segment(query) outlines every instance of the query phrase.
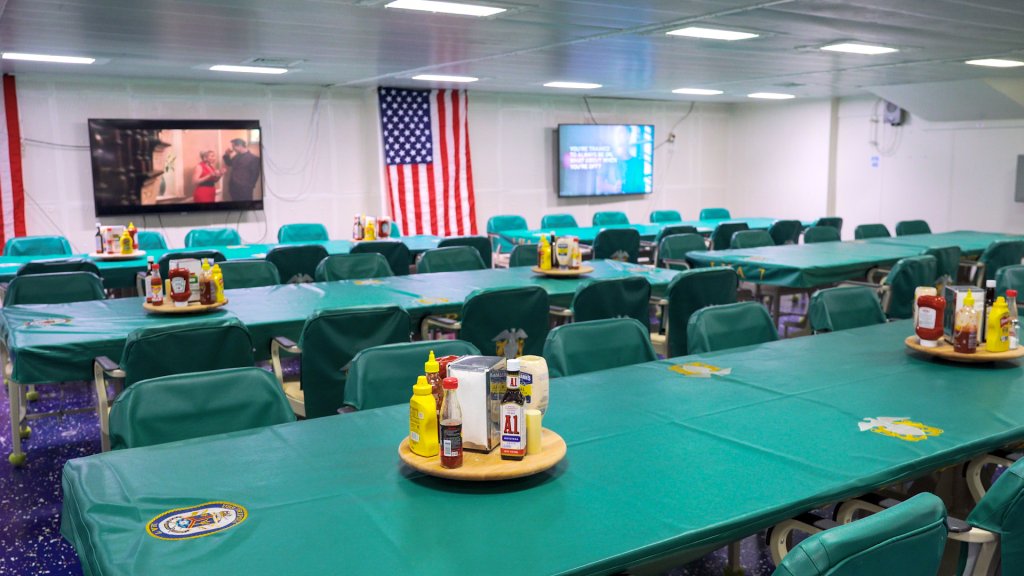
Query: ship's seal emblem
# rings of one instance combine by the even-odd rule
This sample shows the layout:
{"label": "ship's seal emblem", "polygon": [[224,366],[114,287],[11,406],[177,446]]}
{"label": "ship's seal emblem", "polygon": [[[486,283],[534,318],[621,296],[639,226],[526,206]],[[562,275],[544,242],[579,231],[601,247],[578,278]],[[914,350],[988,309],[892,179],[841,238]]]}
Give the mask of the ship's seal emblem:
{"label": "ship's seal emblem", "polygon": [[242,506],[230,502],[216,501],[183,508],[169,510],[153,518],[147,525],[147,533],[156,538],[166,540],[182,540],[206,536],[232,528],[247,519],[248,511]]}

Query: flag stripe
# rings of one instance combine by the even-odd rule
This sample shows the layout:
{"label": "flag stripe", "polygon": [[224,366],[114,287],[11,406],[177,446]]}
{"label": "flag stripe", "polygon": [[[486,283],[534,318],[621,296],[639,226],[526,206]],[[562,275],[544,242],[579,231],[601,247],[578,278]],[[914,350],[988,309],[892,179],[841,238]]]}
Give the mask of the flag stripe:
{"label": "flag stripe", "polygon": [[13,200],[11,205],[13,210],[13,231],[15,235],[26,236],[24,207],[24,187],[22,175],[21,141],[15,81],[14,77],[6,74],[3,79],[9,144],[11,161],[11,173],[12,185],[11,192]]}
{"label": "flag stripe", "polygon": [[[7,115],[6,96],[6,90],[0,90],[0,110],[3,114],[0,124],[0,246],[5,245],[6,241],[10,236],[6,230],[6,223],[11,222],[13,218],[13,211],[11,207],[13,203],[12,189],[13,181],[11,174],[11,158],[9,146],[9,137],[6,119]],[[6,74],[3,78],[3,83],[6,84]]]}
{"label": "flag stripe", "polygon": [[[454,202],[455,212],[459,215],[456,221],[457,235],[464,235],[463,221],[462,198],[462,164],[458,159],[455,163],[455,168],[456,188],[454,192]],[[458,130],[460,115],[458,94],[462,91],[452,91],[452,122],[455,156],[461,161],[462,151],[460,145],[461,138]]]}
{"label": "flag stripe", "polygon": [[[449,156],[449,145],[447,131],[438,131],[438,138],[440,142],[440,160],[442,168],[442,178],[441,183],[443,199],[443,211],[441,215],[444,223],[444,236],[451,236],[451,216],[449,211],[451,194],[451,184],[450,180],[451,164]],[[446,126],[448,116],[444,98],[444,90],[439,90],[436,95],[436,104],[435,108],[438,119],[437,126]]]}

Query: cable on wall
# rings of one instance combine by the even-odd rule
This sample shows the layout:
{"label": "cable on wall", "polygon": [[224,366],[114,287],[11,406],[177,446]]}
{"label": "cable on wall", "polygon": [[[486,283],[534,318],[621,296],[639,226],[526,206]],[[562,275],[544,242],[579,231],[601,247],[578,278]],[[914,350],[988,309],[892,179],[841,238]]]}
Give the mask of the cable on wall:
{"label": "cable on wall", "polygon": [[[884,103],[884,99],[877,99],[873,107],[872,114],[869,120],[871,124],[871,133],[869,143],[877,153],[881,156],[889,157],[894,155],[898,150],[902,142],[903,131],[900,126],[890,126],[882,119],[880,112],[880,108]],[[889,126],[889,130],[885,127]]]}
{"label": "cable on wall", "polygon": [[584,96],[583,101],[585,105],[588,116],[589,114],[590,123],[597,124],[596,118],[594,116],[591,109],[588,97]]}

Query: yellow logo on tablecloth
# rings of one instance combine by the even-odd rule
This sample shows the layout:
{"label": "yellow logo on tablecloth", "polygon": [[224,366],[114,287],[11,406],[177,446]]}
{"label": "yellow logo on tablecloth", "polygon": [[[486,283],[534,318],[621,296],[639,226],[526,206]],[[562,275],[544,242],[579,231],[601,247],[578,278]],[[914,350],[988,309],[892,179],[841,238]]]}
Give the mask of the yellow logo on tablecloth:
{"label": "yellow logo on tablecloth", "polygon": [[450,301],[446,298],[436,297],[423,297],[416,300],[419,304],[429,305],[447,303]]}
{"label": "yellow logo on tablecloth", "polygon": [[861,431],[868,431],[910,442],[916,442],[942,434],[944,430],[910,420],[908,417],[877,417],[875,418],[864,418],[858,425]]}
{"label": "yellow logo on tablecloth", "polygon": [[377,279],[366,279],[362,280],[356,280],[352,282],[356,285],[365,286],[372,286],[381,285],[385,283],[381,280]]}
{"label": "yellow logo on tablecloth", "polygon": [[684,364],[678,364],[670,366],[668,370],[690,377],[710,378],[712,374],[723,376],[731,374],[731,368],[724,368],[700,362],[692,362]]}

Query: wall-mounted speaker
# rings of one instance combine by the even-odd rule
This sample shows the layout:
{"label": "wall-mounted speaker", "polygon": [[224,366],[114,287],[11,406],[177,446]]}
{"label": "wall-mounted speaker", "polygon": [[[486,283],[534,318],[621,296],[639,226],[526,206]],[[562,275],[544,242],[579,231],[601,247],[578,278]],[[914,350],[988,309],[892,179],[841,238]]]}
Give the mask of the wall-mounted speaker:
{"label": "wall-mounted speaker", "polygon": [[888,124],[894,126],[899,126],[903,124],[905,115],[904,110],[897,105],[891,102],[885,101],[884,106],[884,121]]}

